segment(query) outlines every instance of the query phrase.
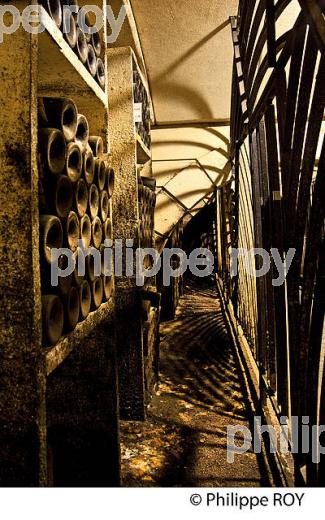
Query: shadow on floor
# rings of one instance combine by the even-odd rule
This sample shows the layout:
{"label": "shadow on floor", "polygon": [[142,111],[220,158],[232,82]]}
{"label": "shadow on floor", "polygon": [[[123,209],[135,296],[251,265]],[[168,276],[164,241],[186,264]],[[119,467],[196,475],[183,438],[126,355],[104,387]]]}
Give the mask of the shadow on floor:
{"label": "shadow on floor", "polygon": [[227,426],[249,427],[249,416],[232,344],[228,336],[219,300],[214,289],[201,287],[189,281],[174,320],[161,325],[161,344],[160,383],[159,388],[150,405],[147,422],[121,422],[122,463],[122,478],[124,487],[187,487],[268,486],[269,482],[263,461],[250,450],[244,454],[236,454],[232,464],[227,461]]}

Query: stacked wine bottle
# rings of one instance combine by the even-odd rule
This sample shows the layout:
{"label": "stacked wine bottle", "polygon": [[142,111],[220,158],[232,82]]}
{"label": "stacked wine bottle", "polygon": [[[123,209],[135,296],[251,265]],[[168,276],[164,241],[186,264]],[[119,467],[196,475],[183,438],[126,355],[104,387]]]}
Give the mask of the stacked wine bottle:
{"label": "stacked wine bottle", "polygon": [[145,86],[144,86],[139,73],[136,69],[133,72],[133,81],[134,103],[141,104],[142,106],[142,121],[135,123],[136,127],[136,131],[145,145],[150,149],[151,145],[151,141],[150,124],[151,120],[150,111],[149,98]]}
{"label": "stacked wine bottle", "polygon": [[[140,221],[140,244],[142,248],[152,248],[154,245],[153,241],[154,227],[154,217],[156,201],[155,186],[155,181],[152,179],[144,177],[140,177],[138,188],[139,215]],[[144,266],[147,268],[151,267],[152,263],[152,259],[149,257],[144,260]]]}
{"label": "stacked wine bottle", "polygon": [[[98,83],[102,89],[105,89],[106,77],[103,57],[104,51],[104,46],[99,32],[95,32],[95,27],[91,25],[89,17],[86,11],[84,16],[78,16],[79,10],[79,6],[77,0],[41,0],[41,3],[47,11],[52,19],[61,30],[65,39],[69,45],[75,52],[82,63]],[[84,24],[83,28],[78,24],[81,19]]]}
{"label": "stacked wine bottle", "polygon": [[[44,339],[46,344],[53,345],[57,343],[63,333],[73,330],[79,321],[85,319],[91,310],[95,310],[111,297],[112,283],[111,276],[107,276],[102,263],[101,276],[96,276],[95,261],[93,255],[87,255],[85,261],[86,267],[85,276],[80,276],[78,257],[82,251],[92,247],[100,252],[103,262],[104,242],[112,239],[112,228],[110,214],[110,201],[114,188],[114,170],[110,168],[108,157],[104,152],[103,139],[99,136],[90,136],[88,122],[85,116],[78,113],[75,103],[69,98],[39,98],[39,127],[40,211],[40,249]],[[76,267],[69,276],[59,277],[57,287],[52,285],[51,274],[53,270],[53,249],[65,248],[73,253]],[[60,269],[65,270],[69,261],[67,255],[63,254],[55,260]]]}

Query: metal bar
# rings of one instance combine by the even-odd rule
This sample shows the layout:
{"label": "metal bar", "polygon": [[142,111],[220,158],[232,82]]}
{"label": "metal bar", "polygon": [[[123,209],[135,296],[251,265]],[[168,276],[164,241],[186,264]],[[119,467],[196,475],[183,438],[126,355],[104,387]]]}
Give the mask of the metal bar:
{"label": "metal bar", "polygon": [[[251,86],[249,94],[251,99],[252,106],[254,106],[256,102],[258,94],[260,90],[262,84],[265,79],[265,76],[269,68],[268,55],[266,55],[260,64],[257,72],[253,79],[253,83]],[[277,43],[277,51],[281,51],[284,47],[289,36],[291,31],[289,31],[280,38]],[[256,63],[256,67],[259,65]]]}
{"label": "metal bar", "polygon": [[310,201],[310,194],[316,157],[317,147],[319,139],[325,106],[325,92],[324,88],[325,80],[325,58],[322,58],[318,71],[312,103],[310,111],[308,127],[306,135],[306,140],[304,148],[297,201],[295,226],[296,234],[296,241],[297,257],[302,259],[305,231],[305,225],[307,218],[307,214]]}
{"label": "metal bar", "polygon": [[313,29],[313,34],[320,48],[320,50],[324,55],[325,49],[325,21],[324,16],[322,10],[316,0],[299,0],[301,8],[305,15],[308,22]]}
{"label": "metal bar", "polygon": [[188,208],[174,195],[163,186],[164,187],[160,187],[161,191],[163,191],[179,205],[186,211],[189,211],[189,208]]}
{"label": "metal bar", "polygon": [[268,102],[273,99],[275,95],[278,76],[278,71],[284,70],[291,57],[293,44],[297,32],[303,23],[305,18],[301,15],[299,15],[294,27],[289,35],[286,43],[277,62],[277,65],[267,82],[262,95],[256,105],[253,112],[250,116],[248,125],[245,126],[241,135],[237,135],[237,141],[243,142],[247,135],[255,129],[260,119],[265,112]]}
{"label": "metal bar", "polygon": [[204,121],[200,122],[196,121],[176,122],[157,123],[151,126],[151,130],[167,129],[188,128],[196,127],[200,128],[213,127],[225,127],[230,126],[230,119],[223,119],[225,120]]}
{"label": "metal bar", "polygon": [[[325,192],[325,140],[324,138],[322,149],[317,175],[314,188],[310,213],[309,227],[306,239],[306,248],[303,272],[303,277],[301,297],[301,307],[299,319],[299,347],[298,354],[304,356],[308,353],[310,346],[310,339],[311,313],[314,298],[317,273],[320,268],[321,248],[324,241],[325,224],[324,226],[325,214],[324,194]],[[306,389],[306,374],[301,374],[300,384],[305,384],[302,388]],[[307,409],[307,396],[303,395],[305,397],[303,411]]]}
{"label": "metal bar", "polygon": [[[290,237],[295,240],[295,225],[296,203],[298,189],[300,176],[302,159],[303,160],[305,131],[307,123],[308,113],[314,78],[317,55],[317,49],[313,38],[310,32],[308,32],[303,61],[301,65],[301,75],[292,69],[291,74],[295,74],[295,94],[297,97],[294,125],[294,129],[290,157],[290,168],[287,174],[286,194],[287,208],[286,216],[287,216],[289,239],[290,243]],[[322,85],[317,85],[322,89]]]}
{"label": "metal bar", "polygon": [[[268,163],[270,190],[270,201],[272,221],[272,234],[271,241],[272,247],[278,250],[281,258],[284,258],[283,235],[283,218],[281,186],[278,158],[278,150],[276,130],[275,111],[274,105],[270,103],[266,115],[266,137],[267,143]],[[274,287],[275,318],[277,377],[277,394],[282,413],[288,417],[289,412],[289,385],[288,362],[287,343],[286,320],[282,318],[286,315],[285,287],[284,284],[279,287]]]}
{"label": "metal bar", "polygon": [[[255,237],[255,248],[263,248],[262,214],[261,209],[261,195],[259,173],[259,157],[258,138],[257,129],[252,133],[251,146],[252,168],[252,183],[253,203],[254,215]],[[266,371],[266,354],[267,336],[266,332],[267,328],[265,312],[264,313],[265,305],[264,290],[261,279],[260,278],[256,279],[258,311],[258,358],[261,375]],[[258,261],[257,262],[257,267],[260,267]]]}
{"label": "metal bar", "polygon": [[255,15],[252,22],[251,30],[249,36],[245,55],[243,57],[244,62],[243,65],[243,69],[245,77],[245,80],[247,80],[249,75],[249,71],[251,64],[251,60],[256,42],[256,39],[261,22],[264,14],[265,8],[265,0],[259,0],[258,6],[255,12]]}
{"label": "metal bar", "polygon": [[[264,250],[270,253],[272,244],[272,235],[273,229],[270,202],[269,173],[267,159],[265,128],[264,117],[259,124],[258,140],[259,154],[259,163],[260,167],[259,174],[260,179],[262,226],[263,244]],[[276,344],[275,321],[274,294],[272,283],[273,275],[273,266],[270,271],[262,278],[264,296],[266,304],[267,330],[267,353],[266,351],[268,366],[268,381],[273,392],[276,393]]]}
{"label": "metal bar", "polygon": [[235,65],[237,77],[237,81],[238,87],[240,94],[240,100],[244,124],[248,122],[247,106],[247,102],[245,86],[244,78],[240,52],[238,35],[237,22],[237,17],[230,17],[232,35],[233,41],[235,60]]}
{"label": "metal bar", "polygon": [[276,67],[276,31],[275,21],[276,23],[275,14],[275,7],[274,0],[266,0],[266,17],[267,39],[267,49],[268,63],[269,67]]}

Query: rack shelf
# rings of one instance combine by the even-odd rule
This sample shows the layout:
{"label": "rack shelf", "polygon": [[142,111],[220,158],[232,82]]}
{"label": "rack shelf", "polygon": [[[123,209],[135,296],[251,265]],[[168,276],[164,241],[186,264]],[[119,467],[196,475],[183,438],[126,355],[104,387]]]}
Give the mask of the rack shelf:
{"label": "rack shelf", "polygon": [[48,349],[45,356],[46,358],[46,373],[48,377],[69,355],[73,350],[79,346],[90,333],[113,313],[114,305],[114,296],[112,296],[109,301],[102,304],[99,309],[89,314],[85,320],[77,325],[73,332],[61,339],[57,345]]}
{"label": "rack shelf", "polygon": [[[137,131],[136,134],[137,158],[137,164],[144,164],[151,160],[152,156],[151,151],[145,144],[138,133]],[[133,71],[135,68],[140,77],[140,79],[146,91],[148,97],[148,101],[150,108],[151,113],[152,111],[152,107],[150,94],[147,82],[140,68],[135,54],[131,48],[131,53],[133,65]]]}
{"label": "rack shelf", "polygon": [[131,5],[130,4],[130,0],[110,0],[109,3],[113,10],[115,18],[117,18],[119,14],[120,10],[122,6],[126,9],[126,17],[123,24],[120,32],[115,42],[110,43],[110,47],[130,47],[140,66],[142,76],[146,73],[146,69],[140,41]]}
{"label": "rack shelf", "polygon": [[40,94],[64,91],[70,95],[74,94],[79,95],[86,92],[92,92],[104,107],[108,108],[108,99],[107,92],[102,89],[81,62],[65,40],[62,33],[58,28],[45,9],[41,6],[40,13],[40,20],[46,30],[40,34],[38,38],[39,54],[39,83],[38,87]]}
{"label": "rack shelf", "polygon": [[[45,30],[40,34],[30,34],[21,26],[0,44],[0,60],[4,65],[1,98],[0,125],[0,166],[3,173],[3,182],[0,187],[0,214],[5,247],[0,248],[0,269],[2,292],[2,319],[0,325],[3,346],[0,367],[0,404],[5,403],[4,423],[7,437],[0,447],[0,457],[3,462],[2,482],[12,486],[61,485],[59,476],[53,485],[52,465],[48,453],[58,458],[58,451],[53,455],[50,437],[46,435],[57,421],[68,434],[74,435],[74,424],[91,426],[91,434],[101,452],[110,454],[110,465],[105,457],[99,461],[100,485],[119,485],[118,446],[118,415],[117,384],[115,368],[116,349],[114,315],[115,311],[115,296],[92,313],[69,334],[62,338],[54,348],[44,348],[43,339],[40,256],[39,193],[40,168],[38,141],[38,96],[70,97],[76,104],[79,112],[87,117],[92,135],[100,135],[109,151],[108,104],[108,87],[103,91],[76,56],[46,11],[40,8],[40,18]],[[93,472],[91,446],[81,444],[77,446],[79,459],[83,465],[83,474],[87,476],[87,486],[90,482],[99,483],[98,472]],[[87,389],[96,385],[97,393],[87,396]],[[29,5],[27,0],[22,0],[19,7],[23,8]],[[105,52],[106,24],[103,30],[103,40]],[[73,473],[72,481],[77,482],[80,475]],[[81,406],[81,402],[88,406],[89,413]],[[73,468],[65,461],[68,472]]]}

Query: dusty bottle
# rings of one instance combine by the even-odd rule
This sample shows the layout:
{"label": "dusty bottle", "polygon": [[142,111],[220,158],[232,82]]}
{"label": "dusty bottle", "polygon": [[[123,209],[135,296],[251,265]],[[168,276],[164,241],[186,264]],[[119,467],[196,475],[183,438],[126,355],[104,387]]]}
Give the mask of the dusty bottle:
{"label": "dusty bottle", "polygon": [[49,126],[57,129],[61,131],[66,141],[68,142],[72,141],[75,137],[77,129],[77,109],[75,103],[71,99],[63,97],[43,97],[43,101]]}
{"label": "dusty bottle", "polygon": [[43,333],[46,344],[52,346],[56,344],[59,340],[62,335],[64,323],[64,311],[62,303],[60,299],[57,295],[43,295],[42,298],[42,315]]}

